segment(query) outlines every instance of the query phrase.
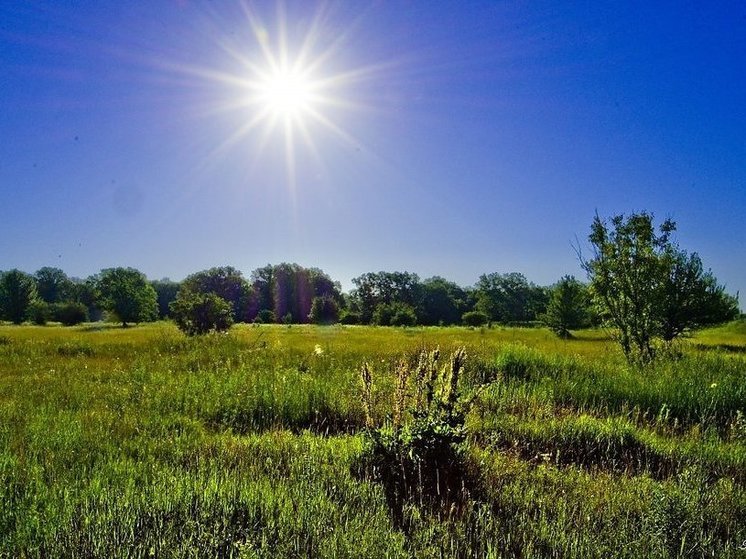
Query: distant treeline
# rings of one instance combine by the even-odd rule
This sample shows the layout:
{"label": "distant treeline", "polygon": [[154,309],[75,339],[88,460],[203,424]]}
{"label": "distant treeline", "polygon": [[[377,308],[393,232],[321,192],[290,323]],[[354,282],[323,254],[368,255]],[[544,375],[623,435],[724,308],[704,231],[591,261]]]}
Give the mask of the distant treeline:
{"label": "distant treeline", "polygon": [[[482,274],[475,286],[464,287],[438,276],[421,280],[417,274],[406,272],[369,272],[353,279],[354,288],[348,293],[343,292],[340,284],[318,268],[308,268],[295,264],[283,263],[257,268],[246,279],[240,270],[228,266],[213,268],[192,274],[180,282],[167,279],[149,280],[140,271],[130,268],[109,268],[85,279],[69,277],[60,268],[44,267],[32,274],[14,270],[0,273],[0,318],[13,323],[58,321],[67,324],[106,319],[119,321],[125,324],[169,318],[170,306],[180,292],[213,293],[230,303],[234,321],[248,323],[330,323],[392,325],[451,325],[464,323],[478,325],[493,322],[516,325],[534,323],[545,313],[551,297],[552,287],[537,286],[519,272]],[[593,321],[593,313],[587,312],[588,321]]]}

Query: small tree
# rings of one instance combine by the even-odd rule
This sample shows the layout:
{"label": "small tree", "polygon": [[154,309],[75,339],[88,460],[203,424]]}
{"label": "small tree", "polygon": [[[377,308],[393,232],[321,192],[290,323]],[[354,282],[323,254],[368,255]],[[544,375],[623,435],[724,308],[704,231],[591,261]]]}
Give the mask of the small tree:
{"label": "small tree", "polygon": [[552,288],[546,312],[539,317],[547,327],[560,337],[567,338],[571,337],[570,330],[585,327],[588,323],[588,295],[587,290],[583,284],[571,276],[565,276]]}
{"label": "small tree", "polygon": [[688,255],[669,239],[676,226],[672,220],[665,220],[655,233],[652,214],[641,212],[625,219],[623,215],[614,216],[608,225],[596,215],[593,221],[589,238],[593,248],[593,258],[585,261],[580,254],[581,263],[588,274],[592,297],[606,323],[612,326],[627,360],[646,364],[655,357],[655,338],[671,341],[685,331],[702,325],[725,321],[736,316],[737,303],[719,286],[710,272],[704,273],[698,255]]}
{"label": "small tree", "polygon": [[158,312],[156,292],[142,273],[133,268],[120,268],[103,269],[97,278],[96,285],[100,298],[101,306],[106,310],[115,314],[125,328],[130,321],[136,323],[157,320]]}
{"label": "small tree", "polygon": [[479,311],[470,311],[462,314],[462,321],[465,325],[475,327],[483,326],[489,322],[489,316],[483,312]]}
{"label": "small tree", "polygon": [[339,308],[336,300],[330,296],[327,295],[319,297],[314,297],[312,302],[311,309],[309,316],[310,321],[317,324],[335,324],[339,319]]}
{"label": "small tree", "polygon": [[16,324],[20,324],[26,319],[30,306],[37,298],[37,293],[35,283],[33,277],[28,274],[16,269],[3,273],[0,277],[0,317]]}
{"label": "small tree", "polygon": [[182,291],[170,305],[170,314],[179,328],[189,336],[205,334],[211,331],[219,332],[227,330],[233,325],[233,313],[232,304],[214,293],[195,293]]}

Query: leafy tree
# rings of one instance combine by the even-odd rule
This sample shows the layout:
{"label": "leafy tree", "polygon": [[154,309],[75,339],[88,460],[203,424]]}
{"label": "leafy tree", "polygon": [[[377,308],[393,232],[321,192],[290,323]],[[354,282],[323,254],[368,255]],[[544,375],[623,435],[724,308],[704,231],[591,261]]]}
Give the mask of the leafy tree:
{"label": "leafy tree", "polygon": [[360,314],[363,323],[375,322],[373,315],[377,308],[381,304],[401,303],[413,309],[420,308],[422,299],[422,285],[417,274],[406,272],[383,272],[367,273],[351,280],[356,287],[351,296],[354,306]]}
{"label": "leafy tree", "polygon": [[233,323],[233,317],[232,304],[213,292],[203,293],[188,291],[180,291],[178,296],[170,305],[170,314],[179,328],[188,335],[199,335],[214,331],[218,332],[228,330]]}
{"label": "leafy tree", "polygon": [[37,299],[37,295],[35,282],[32,276],[14,268],[13,270],[3,273],[0,278],[0,315],[3,319],[8,320],[16,324],[21,324],[27,317],[30,305]]}
{"label": "leafy tree", "polygon": [[73,283],[68,277],[62,269],[51,267],[41,267],[34,275],[37,291],[39,298],[47,303],[52,304],[73,299]]}
{"label": "leafy tree", "polygon": [[462,321],[465,325],[474,327],[483,326],[489,322],[489,317],[484,312],[478,311],[470,311],[462,314]]}
{"label": "leafy tree", "polygon": [[417,317],[414,308],[409,305],[398,301],[388,303],[380,303],[374,311],[372,320],[374,324],[381,326],[414,326],[417,322]]}
{"label": "leafy tree", "polygon": [[171,302],[175,300],[177,294],[180,286],[180,283],[172,281],[167,278],[159,280],[154,280],[150,282],[156,293],[158,308],[158,315],[161,320],[169,316],[169,306]]}
{"label": "leafy tree", "polygon": [[421,286],[422,294],[419,316],[419,322],[425,325],[458,324],[466,306],[467,295],[465,291],[456,284],[439,277],[433,277],[423,281]]}
{"label": "leafy tree", "polygon": [[596,214],[589,237],[593,252],[591,260],[586,260],[580,255],[581,263],[588,274],[592,296],[607,324],[612,326],[627,360],[646,364],[655,358],[655,339],[659,337],[666,341],[674,339],[686,330],[710,323],[724,321],[736,315],[735,301],[719,286],[710,272],[705,273],[696,254],[688,255],[671,241],[671,235],[676,229],[676,224],[670,219],[665,220],[656,231],[651,213],[639,212],[626,218],[622,215],[613,216],[608,224]]}
{"label": "leafy tree", "polygon": [[67,302],[59,303],[53,306],[53,319],[61,323],[65,326],[72,326],[88,321],[88,309],[84,303],[69,301]]}
{"label": "leafy tree", "polygon": [[335,324],[339,319],[339,306],[336,300],[328,294],[320,297],[314,297],[311,307],[310,315],[309,317],[312,322],[318,324]]}
{"label": "leafy tree", "polygon": [[100,294],[98,290],[98,277],[94,275],[84,280],[77,278],[72,278],[72,301],[84,305],[86,309],[86,320],[97,321],[102,320],[102,308],[100,304]]}
{"label": "leafy tree", "polygon": [[309,321],[314,298],[328,298],[334,300],[339,309],[344,303],[340,285],[318,268],[305,268],[297,264],[282,263],[274,266],[268,265],[257,269],[252,272],[253,295],[250,316],[255,317],[264,311],[272,311],[276,317],[284,317],[290,315],[290,323],[304,323]]}
{"label": "leafy tree", "polygon": [[660,315],[660,329],[659,333],[663,340],[670,341],[688,331],[705,326],[725,322],[736,318],[739,314],[737,299],[726,293],[724,287],[720,286],[710,270],[705,271],[699,256],[695,253],[689,254],[671,245],[662,256],[665,272],[661,288],[662,292],[658,311]]}
{"label": "leafy tree", "polygon": [[254,320],[255,323],[260,323],[271,324],[276,322],[276,317],[273,310],[266,309],[261,309]]}
{"label": "leafy tree", "polygon": [[27,316],[35,325],[45,325],[50,320],[52,313],[50,304],[40,299],[33,300],[28,308]]}
{"label": "leafy tree", "polygon": [[589,296],[586,287],[572,276],[564,276],[551,290],[546,312],[540,318],[554,333],[563,338],[570,338],[570,330],[586,326],[589,321]]}
{"label": "leafy tree", "polygon": [[96,279],[96,286],[99,294],[102,307],[116,316],[125,328],[129,322],[139,323],[154,320],[158,317],[157,299],[156,292],[141,272],[135,269],[118,267],[118,268],[103,269]]}
{"label": "leafy tree", "polygon": [[476,287],[477,295],[477,309],[485,313],[491,320],[504,323],[526,322],[536,320],[537,316],[546,308],[547,297],[544,289],[529,282],[523,274],[513,272],[504,274],[494,273],[481,275]]}
{"label": "leafy tree", "polygon": [[234,322],[249,321],[249,310],[251,298],[251,287],[240,271],[230,266],[225,267],[216,267],[193,274],[187,277],[180,286],[179,293],[207,294],[213,293],[231,304]]}

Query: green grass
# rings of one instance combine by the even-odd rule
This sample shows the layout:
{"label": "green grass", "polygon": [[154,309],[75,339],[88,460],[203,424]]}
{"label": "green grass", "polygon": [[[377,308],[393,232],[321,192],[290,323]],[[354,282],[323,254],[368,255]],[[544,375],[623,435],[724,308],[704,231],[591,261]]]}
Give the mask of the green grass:
{"label": "green grass", "polygon": [[[681,355],[641,371],[630,367],[602,331],[584,331],[566,342],[541,329],[513,329],[236,326],[227,334],[189,340],[168,322],[123,329],[97,325],[74,327],[0,326],[0,557],[746,557],[740,547],[746,536],[746,357],[746,333],[742,322],[699,333],[680,345]],[[463,387],[468,394],[480,391],[468,416],[466,454],[480,487],[468,500],[449,510],[431,510],[407,504],[407,530],[395,529],[382,487],[360,470],[366,424],[358,368],[366,360],[374,373],[373,418],[378,425],[392,417],[396,360],[437,345],[445,352],[464,345],[469,356]]]}

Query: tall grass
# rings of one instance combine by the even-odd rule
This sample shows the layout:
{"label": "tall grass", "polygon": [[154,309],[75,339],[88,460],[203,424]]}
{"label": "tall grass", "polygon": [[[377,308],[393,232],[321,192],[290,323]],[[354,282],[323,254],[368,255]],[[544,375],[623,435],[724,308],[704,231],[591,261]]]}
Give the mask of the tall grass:
{"label": "tall grass", "polygon": [[[0,327],[0,557],[741,557],[740,545],[746,537],[746,419],[746,356],[738,351],[698,349],[697,345],[746,345],[737,326],[702,334],[683,346],[683,356],[641,371],[628,367],[602,333],[589,331],[566,343],[541,330],[519,329],[299,327],[268,326],[236,328],[226,335],[187,339],[169,324],[129,328]],[[366,421],[379,425],[395,418],[396,362],[439,345],[444,354],[463,344],[469,356],[459,382],[466,391],[487,382],[466,418],[465,459],[480,488],[448,515],[434,515],[415,501],[405,504],[406,533],[396,526],[383,487],[356,474],[363,451]],[[366,416],[358,370],[365,360],[377,371]]]}

